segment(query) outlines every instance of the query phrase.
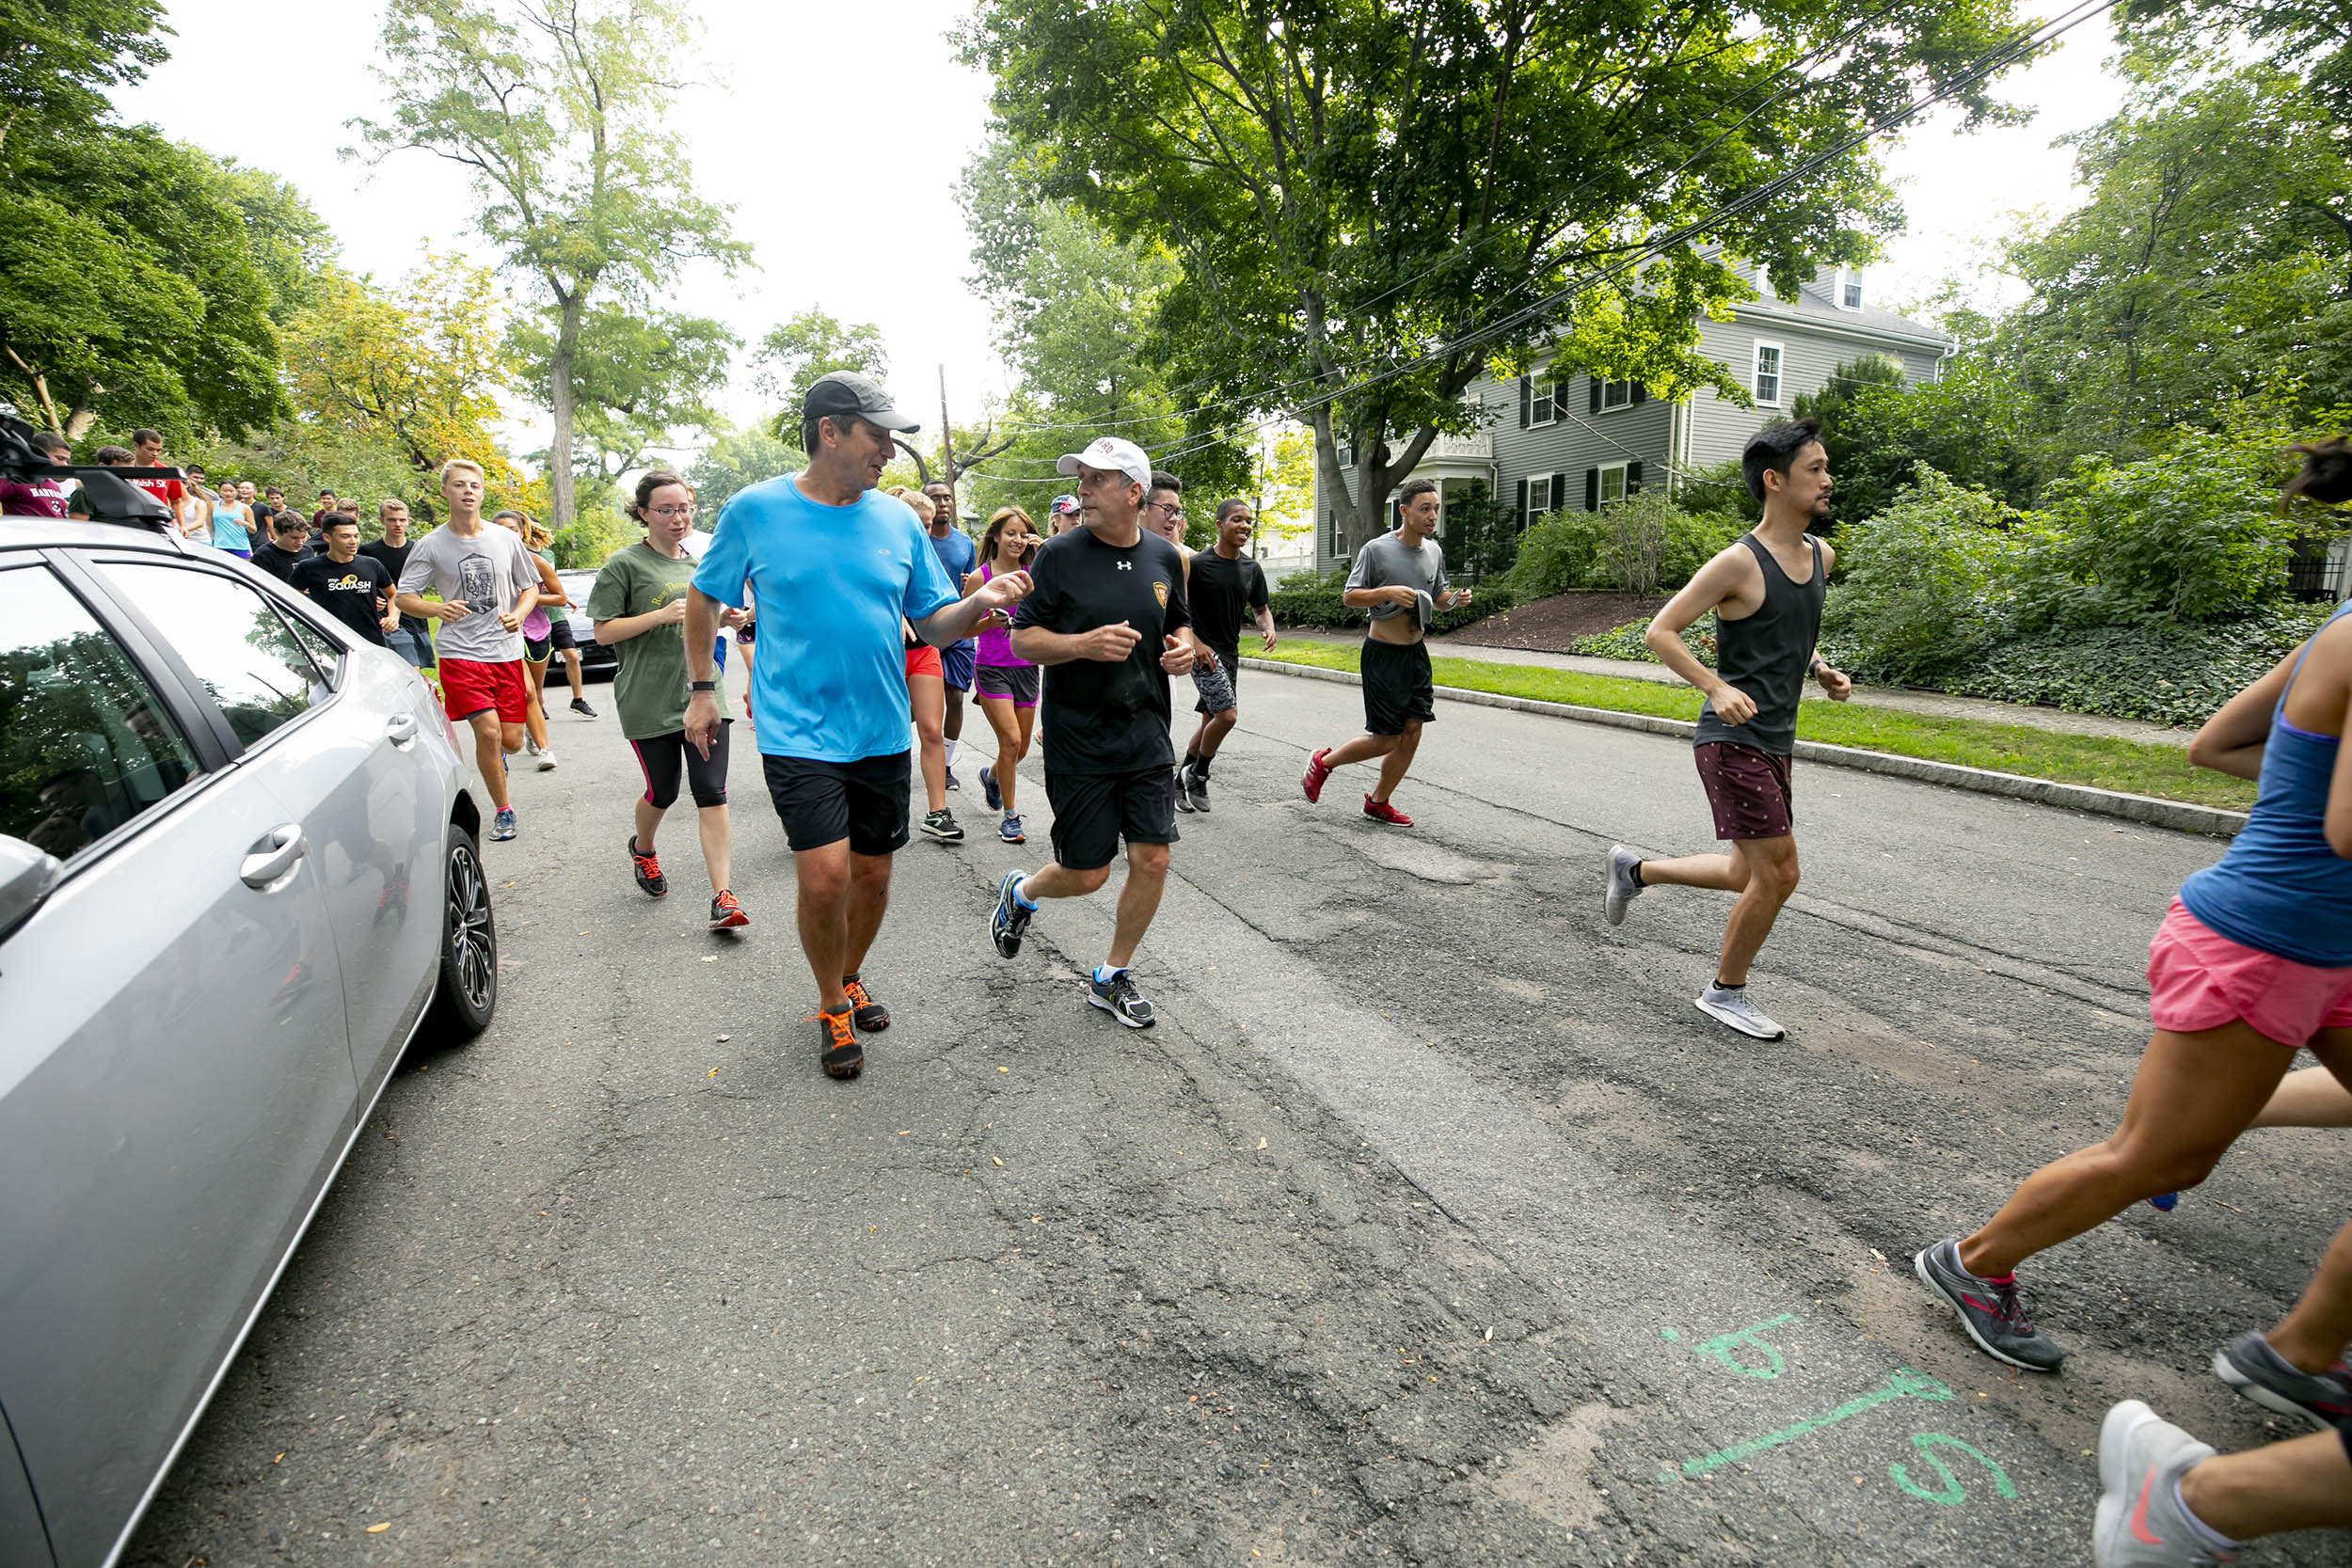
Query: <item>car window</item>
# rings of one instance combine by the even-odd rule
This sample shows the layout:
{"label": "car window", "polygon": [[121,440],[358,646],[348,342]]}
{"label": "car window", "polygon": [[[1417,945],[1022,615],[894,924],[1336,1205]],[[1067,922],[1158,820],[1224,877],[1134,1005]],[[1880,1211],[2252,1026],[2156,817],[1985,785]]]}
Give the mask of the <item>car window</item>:
{"label": "car window", "polygon": [[326,674],[328,686],[339,688],[342,650],[322,632],[296,614],[289,613],[281,610],[281,615],[311,656],[314,663]]}
{"label": "car window", "polygon": [[115,561],[101,562],[97,569],[150,620],[209,692],[239,739],[249,746],[331,695],[331,685],[260,591],[222,575],[168,564]]}
{"label": "car window", "polygon": [[24,840],[63,861],[183,786],[198,771],[193,752],[163,704],[119,642],[47,567],[0,571],[0,832]]}

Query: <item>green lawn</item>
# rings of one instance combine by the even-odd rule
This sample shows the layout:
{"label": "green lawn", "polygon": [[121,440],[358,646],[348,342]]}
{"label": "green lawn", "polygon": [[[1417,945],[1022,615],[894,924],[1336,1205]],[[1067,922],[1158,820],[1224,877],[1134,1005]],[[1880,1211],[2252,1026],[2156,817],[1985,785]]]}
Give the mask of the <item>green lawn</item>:
{"label": "green lawn", "polygon": [[[1808,702],[1800,709],[1799,735],[1805,739],[2211,806],[2243,810],[2253,802],[2253,784],[2189,766],[2184,749],[2106,737],[2061,734],[2021,725],[1929,716],[1879,707]],[[1678,685],[1439,657],[1432,659],[1438,686],[1687,721],[1696,719],[1702,701],[1696,690]],[[1299,641],[1281,644],[1270,658],[1351,672],[1358,668],[1358,646]]]}

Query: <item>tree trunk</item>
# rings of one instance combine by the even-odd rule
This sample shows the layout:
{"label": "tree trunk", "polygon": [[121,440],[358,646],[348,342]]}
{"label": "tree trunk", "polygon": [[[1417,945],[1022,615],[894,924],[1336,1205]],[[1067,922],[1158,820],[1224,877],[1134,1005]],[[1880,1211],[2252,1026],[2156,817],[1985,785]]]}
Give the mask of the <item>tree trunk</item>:
{"label": "tree trunk", "polygon": [[547,524],[552,531],[560,531],[574,522],[575,507],[573,454],[575,420],[573,374],[582,319],[584,291],[558,292],[561,312],[558,337],[549,362],[549,385],[552,429],[548,459],[550,515]]}

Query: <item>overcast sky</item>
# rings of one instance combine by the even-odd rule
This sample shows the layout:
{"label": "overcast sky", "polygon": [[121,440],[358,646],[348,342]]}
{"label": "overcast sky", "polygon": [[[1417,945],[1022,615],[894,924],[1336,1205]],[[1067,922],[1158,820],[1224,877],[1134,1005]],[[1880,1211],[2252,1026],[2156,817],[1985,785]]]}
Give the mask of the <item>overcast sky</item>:
{"label": "overcast sky", "polygon": [[[969,251],[953,185],[984,128],[988,80],[958,63],[946,37],[968,0],[899,0],[885,10],[765,0],[707,0],[703,49],[724,85],[687,95],[677,107],[698,192],[735,208],[735,233],[753,245],[757,266],[729,280],[709,270],[688,277],[675,295],[678,308],[721,318],[750,342],[777,322],[810,306],[883,328],[898,397],[937,415],[939,364],[945,364],[957,420],[971,418],[982,394],[1008,390],[982,307],[963,288]],[[181,0],[169,6],[173,57],[118,100],[126,117],[292,180],[340,235],[346,265],[389,280],[413,264],[422,245],[463,250],[488,261],[466,222],[472,199],[461,171],[424,153],[404,153],[374,168],[340,159],[347,119],[379,112],[385,89],[372,71],[381,14],[373,5],[285,0]],[[2073,205],[2070,155],[2050,139],[2112,114],[2121,89],[2100,68],[2111,45],[2103,22],[2079,26],[2053,55],[2002,84],[2005,96],[2041,110],[2029,127],[1953,137],[1948,119],[1930,120],[1883,150],[1909,209],[1911,227],[1869,282],[1881,301],[1919,296],[2018,209]],[[850,199],[816,211],[800,198],[811,158],[830,159]],[[728,405],[739,420],[761,411],[741,386]]]}

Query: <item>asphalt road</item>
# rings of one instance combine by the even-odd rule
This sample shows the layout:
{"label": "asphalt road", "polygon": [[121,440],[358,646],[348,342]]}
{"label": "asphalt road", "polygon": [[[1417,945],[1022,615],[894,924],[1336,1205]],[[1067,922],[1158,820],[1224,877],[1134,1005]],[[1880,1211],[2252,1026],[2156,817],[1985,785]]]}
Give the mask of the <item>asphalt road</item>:
{"label": "asphalt road", "polygon": [[[1798,772],[1804,881],[1755,976],[1788,1041],[1748,1042],[1697,1014],[1726,900],[1674,889],[1645,894],[1619,929],[1600,921],[1598,866],[1613,839],[1665,853],[1708,847],[1706,804],[1681,743],[1503,711],[1443,704],[1399,802],[1420,824],[1402,832],[1356,814],[1367,769],[1343,771],[1311,808],[1295,785],[1306,752],[1358,727],[1352,688],[1250,673],[1207,817],[1184,817],[1168,895],[1137,966],[1163,1022],[1136,1034],[1083,1005],[1077,975],[1107,942],[1111,895],[1045,907],[1020,960],[998,960],[983,930],[996,875],[1044,859],[1046,805],[1030,764],[1026,851],[989,843],[967,753],[963,847],[909,846],[867,981],[897,1016],[852,1085],[818,1073],[811,988],[791,932],[791,866],[746,744],[736,758],[737,888],[755,924],[715,937],[683,806],[662,842],[674,893],[656,905],[632,886],[623,847],[637,774],[612,721],[555,721],[563,768],[516,778],[523,837],[486,849],[500,887],[505,988],[489,1034],[402,1073],[129,1557],[136,1564],[346,1563],[2087,1563],[2097,1421],[2115,1399],[2139,1396],[2226,1449],[2284,1434],[2211,1378],[2211,1350],[2284,1309],[2342,1217],[2340,1134],[2259,1132],[2169,1216],[2142,1208],[2029,1267],[2036,1321],[2076,1354],[2058,1378],[2028,1378],[1979,1356],[1911,1279],[1909,1253],[1979,1221],[2028,1169],[2110,1129],[2144,1037],[2144,945],[2173,888],[2217,843],[1821,767]],[[2312,1534],[2249,1560],[2342,1561],[2344,1542]]]}

